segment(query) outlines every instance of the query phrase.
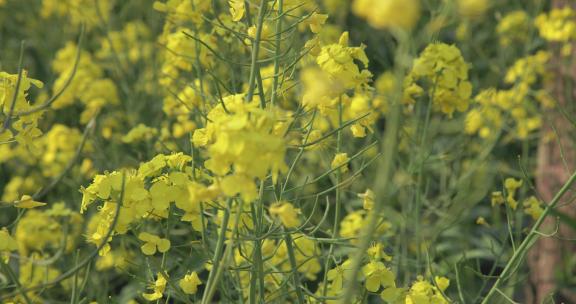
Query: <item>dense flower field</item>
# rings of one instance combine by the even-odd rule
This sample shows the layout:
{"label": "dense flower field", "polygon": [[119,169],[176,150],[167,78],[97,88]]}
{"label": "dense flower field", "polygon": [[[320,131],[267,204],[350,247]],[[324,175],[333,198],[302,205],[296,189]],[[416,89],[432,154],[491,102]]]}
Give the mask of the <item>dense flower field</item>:
{"label": "dense flower field", "polygon": [[572,206],[575,193],[576,147],[575,143],[576,9],[570,1],[521,0],[0,0],[0,303],[379,303],[412,304],[474,303],[576,303],[576,208]]}

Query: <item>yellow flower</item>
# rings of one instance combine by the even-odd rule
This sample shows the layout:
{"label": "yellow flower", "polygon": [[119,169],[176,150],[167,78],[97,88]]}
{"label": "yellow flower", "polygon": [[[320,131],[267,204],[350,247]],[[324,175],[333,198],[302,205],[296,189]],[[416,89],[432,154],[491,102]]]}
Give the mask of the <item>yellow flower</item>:
{"label": "yellow flower", "polygon": [[17,243],[12,236],[11,236],[6,228],[2,228],[0,231],[0,252],[7,251],[13,251],[17,249]]}
{"label": "yellow flower", "polygon": [[279,202],[272,205],[269,209],[270,215],[278,217],[282,223],[286,228],[294,228],[300,226],[300,221],[298,218],[299,212],[300,214],[300,209],[295,208],[291,203],[285,202]]}
{"label": "yellow flower", "polygon": [[499,38],[500,44],[503,46],[510,46],[513,42],[517,42],[524,43],[528,38],[529,28],[530,24],[530,20],[528,14],[523,10],[517,10],[509,13],[504,16],[499,22],[497,26],[497,31]]}
{"label": "yellow flower", "polygon": [[465,112],[468,108],[472,91],[472,86],[468,79],[468,65],[464,60],[460,51],[456,46],[442,43],[434,43],[427,46],[421,54],[415,61],[410,75],[412,76],[414,80],[424,79],[430,83],[430,93],[433,104],[433,109],[444,113],[451,117],[454,111]]}
{"label": "yellow flower", "polygon": [[406,304],[426,303],[443,304],[447,304],[449,303],[446,298],[445,299],[440,290],[444,290],[448,287],[449,283],[449,279],[442,277],[436,277],[435,281],[439,288],[428,282],[424,281],[423,277],[419,276],[416,282],[414,282],[408,293],[406,297]]}
{"label": "yellow flower", "polygon": [[420,16],[420,0],[355,0],[352,5],[352,11],[358,16],[366,19],[370,25],[378,29],[397,28],[408,30],[412,29],[416,24]]}
{"label": "yellow flower", "polygon": [[325,14],[320,14],[316,12],[314,12],[304,23],[309,25],[310,29],[312,33],[318,33],[321,31],[322,27],[326,22],[329,16]]}
{"label": "yellow flower", "polygon": [[154,255],[157,250],[162,253],[167,252],[170,248],[171,245],[170,240],[161,238],[155,235],[148,233],[144,232],[140,233],[138,238],[146,243],[140,247],[142,251],[145,255]]}
{"label": "yellow flower", "polygon": [[466,18],[477,18],[482,16],[488,8],[490,4],[488,0],[458,0],[457,5],[458,3],[458,8],[460,15]]}
{"label": "yellow flower", "polygon": [[362,209],[361,211],[352,212],[346,215],[343,219],[340,224],[340,235],[345,238],[351,238],[356,237],[362,228],[364,221],[364,217],[365,213]]}
{"label": "yellow flower", "polygon": [[46,203],[39,202],[34,200],[31,196],[27,195],[23,195],[19,201],[14,202],[14,206],[17,208],[28,209],[30,209],[46,205]]}
{"label": "yellow flower", "polygon": [[125,143],[132,143],[140,141],[147,141],[153,138],[158,132],[155,128],[147,127],[146,125],[142,124],[138,124],[138,125],[130,130],[127,134],[122,137],[122,141]]}
{"label": "yellow flower", "polygon": [[368,291],[373,292],[377,292],[380,286],[386,287],[391,286],[395,286],[395,277],[391,270],[388,269],[382,262],[376,261],[372,261],[365,265],[362,269],[362,271],[365,277],[365,286]]}
{"label": "yellow flower", "polygon": [[369,81],[372,75],[368,70],[359,68],[355,61],[361,62],[366,69],[369,62],[364,50],[366,46],[354,47],[348,47],[349,36],[349,32],[344,32],[340,37],[338,43],[330,44],[322,47],[320,53],[316,59],[316,62],[321,69],[329,75],[331,86],[339,90],[329,93],[332,97],[337,97],[346,90],[363,86]]}
{"label": "yellow flower", "polygon": [[531,197],[527,199],[523,202],[524,212],[529,215],[535,220],[538,220],[544,211],[545,210],[541,207],[541,203],[536,197],[532,196]]}
{"label": "yellow flower", "polygon": [[179,285],[186,294],[195,294],[198,290],[197,286],[202,284],[201,280],[199,278],[197,273],[196,272],[192,272],[188,274],[185,277],[179,281]]}
{"label": "yellow flower", "polygon": [[566,7],[553,9],[547,14],[543,13],[536,18],[535,24],[543,38],[549,41],[558,42],[568,42],[576,39],[576,20],[575,22],[576,12],[569,6],[564,6]]}
{"label": "yellow flower", "polygon": [[[6,228],[2,228],[1,230],[0,228],[0,263],[3,262],[7,262],[9,257],[8,253],[12,251],[14,251],[18,249],[18,245],[16,241],[10,234]],[[2,254],[6,254],[3,258]]]}
{"label": "yellow flower", "polygon": [[370,210],[373,208],[374,204],[374,194],[372,190],[371,189],[367,189],[364,193],[358,194],[358,198],[359,197],[363,199],[363,208],[366,210]]}
{"label": "yellow flower", "polygon": [[341,173],[345,173],[349,170],[347,165],[349,161],[349,159],[347,153],[339,153],[337,154],[336,154],[331,164],[331,168],[334,170],[340,170]]}
{"label": "yellow flower", "polygon": [[157,279],[149,288],[153,290],[153,292],[151,293],[143,293],[142,295],[146,300],[150,301],[154,301],[162,298],[167,284],[167,279],[162,273],[158,273],[157,275]]}
{"label": "yellow flower", "polygon": [[513,210],[515,210],[517,206],[518,202],[516,201],[514,197],[517,189],[521,187],[523,183],[523,181],[521,180],[517,180],[513,178],[507,178],[504,183],[504,186],[506,190],[507,194],[506,201]]}
{"label": "yellow flower", "polygon": [[230,8],[230,13],[232,16],[232,20],[235,21],[240,21],[243,17],[245,13],[245,5],[244,0],[232,0],[228,1]]}
{"label": "yellow flower", "polygon": [[380,297],[385,301],[388,303],[396,303],[409,304],[409,303],[406,298],[406,289],[402,288],[398,288],[394,286],[391,286],[386,288],[381,292]]}
{"label": "yellow flower", "polygon": [[371,260],[376,261],[383,259],[386,261],[391,261],[393,257],[391,257],[384,252],[384,247],[382,243],[374,243],[368,248],[367,253]]}
{"label": "yellow flower", "polygon": [[440,277],[436,276],[435,278],[435,282],[437,286],[441,291],[445,291],[448,287],[450,283],[449,279],[445,277]]}
{"label": "yellow flower", "polygon": [[486,220],[485,218],[480,216],[476,220],[476,224],[479,225],[485,226],[489,226],[489,225]]}
{"label": "yellow flower", "polygon": [[347,274],[351,268],[351,260],[347,260],[340,265],[336,265],[333,269],[329,270],[327,274],[327,279],[332,282],[330,286],[333,293],[337,293],[342,290]]}
{"label": "yellow flower", "polygon": [[[261,35],[260,37],[261,41],[265,41],[270,39],[274,33],[273,33],[272,29],[267,23],[263,23],[262,26],[261,31]],[[248,37],[255,39],[256,37],[257,31],[257,27],[255,26],[250,26],[252,27],[248,28],[247,33]],[[249,40],[245,41],[249,44],[252,42]]]}

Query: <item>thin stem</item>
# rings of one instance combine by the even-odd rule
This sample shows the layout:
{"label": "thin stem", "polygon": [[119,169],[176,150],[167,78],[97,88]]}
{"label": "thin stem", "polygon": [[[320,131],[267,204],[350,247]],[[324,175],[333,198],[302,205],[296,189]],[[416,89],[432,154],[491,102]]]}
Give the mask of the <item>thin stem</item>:
{"label": "thin stem", "polygon": [[17,82],[16,82],[14,94],[12,98],[8,114],[6,119],[1,129],[0,130],[0,134],[10,127],[12,116],[14,112],[16,103],[17,102],[20,89],[23,71],[23,61],[25,41],[21,41],[20,52],[19,56],[18,71]]}
{"label": "thin stem", "polygon": [[500,293],[499,288],[502,283],[513,273],[531,246],[539,239],[540,235],[538,230],[548,215],[556,206],[564,195],[572,186],[576,181],[576,171],[555,195],[554,197],[544,210],[526,237],[518,247],[517,251],[513,255],[506,265],[504,269],[486,296],[481,303],[484,304],[492,303],[491,300],[495,293]]}
{"label": "thin stem", "polygon": [[[336,239],[338,235],[338,229],[340,221],[341,197],[341,187],[343,186],[338,186],[335,190],[335,213],[332,231],[332,238]],[[327,279],[328,269],[330,269],[333,254],[334,250],[334,244],[330,244],[329,251],[328,255],[327,255],[324,269],[325,269],[323,281],[323,287],[322,296],[326,296],[328,287],[327,284]],[[338,106],[338,116],[339,130],[337,134],[337,141],[336,154],[340,153],[342,148],[342,135],[341,128],[343,121],[343,116],[342,99],[340,96]],[[340,185],[342,176],[341,168],[337,168],[336,175],[336,185]]]}
{"label": "thin stem", "polygon": [[231,199],[228,199],[227,203],[227,207],[224,213],[220,229],[220,234],[218,238],[214,254],[212,261],[212,270],[207,281],[206,286],[206,291],[203,296],[202,303],[209,303],[211,295],[209,295],[211,290],[215,290],[214,286],[216,282],[215,278],[216,278],[217,271],[219,268],[220,260],[221,262],[226,236],[227,228],[229,220],[231,208]]}
{"label": "thin stem", "polygon": [[[261,0],[257,24],[255,40],[252,43],[252,61],[250,66],[249,87],[247,97],[247,101],[252,101],[254,93],[256,82],[256,75],[259,71],[258,57],[263,24],[266,12],[267,0]],[[263,96],[261,96],[261,103],[265,102]]]}
{"label": "thin stem", "polygon": [[[359,273],[363,258],[371,242],[384,206],[384,201],[388,197],[390,189],[390,182],[394,166],[394,161],[396,156],[398,143],[398,135],[400,130],[402,119],[402,105],[400,101],[402,89],[402,81],[406,68],[404,63],[400,62],[396,62],[397,66],[395,73],[396,79],[396,92],[394,100],[386,126],[386,130],[382,146],[384,153],[377,171],[379,173],[376,177],[373,189],[375,189],[375,204],[368,216],[367,221],[361,232],[357,249],[351,257],[352,261],[351,268],[346,278],[348,283],[344,291],[343,297],[340,303],[351,303],[357,284],[356,279]],[[400,40],[397,52],[399,54],[408,54],[407,37],[402,36]]]}
{"label": "thin stem", "polygon": [[292,244],[292,240],[290,232],[285,232],[284,242],[285,241],[291,267],[292,273],[292,277],[295,290],[297,297],[297,304],[305,304],[304,296],[300,287],[300,279],[298,271],[298,267],[296,261],[294,251]]}
{"label": "thin stem", "polygon": [[278,91],[277,93],[278,86],[280,61],[281,45],[282,22],[283,6],[283,0],[278,0],[278,7],[275,33],[276,35],[275,47],[274,70],[274,76],[272,89],[271,100],[271,105],[275,105],[277,97]]}

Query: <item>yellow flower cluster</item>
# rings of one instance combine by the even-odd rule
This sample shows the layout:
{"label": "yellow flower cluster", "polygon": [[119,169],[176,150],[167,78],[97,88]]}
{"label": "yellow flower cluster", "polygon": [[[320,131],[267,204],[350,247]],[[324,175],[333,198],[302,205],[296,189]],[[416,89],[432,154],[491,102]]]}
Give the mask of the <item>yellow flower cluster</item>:
{"label": "yellow flower cluster", "polygon": [[576,12],[568,6],[561,8],[553,9],[547,14],[542,14],[537,17],[535,21],[535,24],[538,29],[541,36],[548,41],[559,42],[568,42],[576,39]]}
{"label": "yellow flower cluster", "polygon": [[499,21],[497,26],[496,31],[498,35],[500,44],[503,46],[509,46],[515,43],[524,43],[528,39],[528,35],[530,27],[530,19],[528,15],[525,11],[521,10],[517,10],[507,14]]}
{"label": "yellow flower cluster", "polygon": [[300,224],[298,217],[300,210],[294,207],[291,203],[285,202],[279,202],[272,205],[269,210],[270,215],[278,217],[282,223],[286,228],[297,228]]}
{"label": "yellow flower cluster", "polygon": [[0,231],[0,262],[4,262],[5,263],[8,261],[9,257],[9,253],[18,249],[18,244],[15,239],[11,236],[9,232],[6,228],[2,228]]}
{"label": "yellow flower cluster", "polygon": [[[55,124],[42,138],[40,142],[42,146],[39,151],[44,152],[39,156],[42,167],[42,174],[47,177],[56,177],[64,171],[69,162],[73,160],[77,153],[82,140],[82,135],[79,130],[67,127],[67,126],[59,124]],[[83,150],[87,153],[90,149],[85,149]]]}
{"label": "yellow flower cluster", "polygon": [[[356,242],[355,238],[357,238],[366,222],[366,210],[357,210],[349,213],[344,217],[340,223],[340,235],[344,238],[349,238],[353,244]],[[392,227],[391,223],[383,220],[384,221],[380,221],[376,231],[380,235],[382,235],[390,232]]]}
{"label": "yellow flower cluster", "polygon": [[122,137],[122,141],[125,143],[133,143],[141,141],[146,141],[150,140],[156,136],[157,134],[157,130],[153,128],[147,126],[143,124],[138,124],[138,125],[131,129],[127,134]]}
{"label": "yellow flower cluster", "polygon": [[[76,249],[78,245],[78,239],[82,233],[83,217],[78,213],[66,207],[64,203],[54,203],[50,209],[39,208],[25,212],[15,226],[12,236],[7,228],[0,229],[0,263],[7,262],[10,253],[17,251],[18,258],[15,263],[19,265],[18,279],[23,288],[30,288],[37,287],[55,279],[60,273],[52,260],[61,255],[68,254]],[[26,297],[34,303],[41,302],[40,292],[33,290],[26,293]],[[62,282],[63,290],[69,290],[67,282]]]}
{"label": "yellow flower cluster", "polygon": [[[38,121],[44,112],[40,111],[27,115],[15,117],[17,113],[35,109],[27,99],[28,91],[32,86],[39,88],[43,88],[43,82],[28,77],[27,73],[24,69],[19,83],[18,80],[18,74],[9,74],[5,72],[0,72],[0,111],[6,118],[1,119],[0,147],[5,146],[9,142],[13,140],[26,147],[34,147],[34,140],[43,134],[38,127]],[[8,127],[6,119],[12,119]],[[18,92],[15,91],[18,85]]]}
{"label": "yellow flower cluster", "polygon": [[420,16],[420,0],[355,0],[352,5],[352,11],[358,16],[366,19],[370,25],[378,29],[385,29],[389,28],[394,29],[400,29],[409,30],[413,28],[418,21]]}
{"label": "yellow flower cluster", "polygon": [[366,69],[361,70],[355,62],[357,60],[368,66],[368,60],[364,51],[364,46],[356,47],[348,47],[349,34],[346,32],[341,35],[338,43],[330,44],[322,47],[316,59],[317,66],[308,68],[303,70],[301,77],[304,89],[302,104],[307,107],[317,107],[321,108],[330,107],[334,107],[338,98],[348,90],[354,89],[358,89],[367,84],[371,77],[371,73]]}
{"label": "yellow flower cluster", "polygon": [[472,90],[472,86],[468,79],[468,65],[464,60],[460,51],[456,46],[442,43],[435,43],[427,46],[417,59],[415,59],[413,67],[410,74],[414,81],[424,80],[430,85],[429,94],[432,104],[434,110],[447,114],[450,118],[455,111],[463,112],[467,110],[469,105]]}
{"label": "yellow flower cluster", "polygon": [[[0,236],[0,260],[15,271],[0,288],[0,303],[50,302],[69,293],[71,302],[101,300],[117,302],[170,301],[298,303],[338,303],[344,295],[359,303],[378,301],[397,304],[448,304],[450,280],[429,273],[446,270],[433,258],[428,266],[422,257],[437,224],[449,216],[442,210],[467,193],[460,174],[487,175],[494,170],[469,166],[466,155],[457,153],[463,137],[472,149],[507,132],[502,142],[531,137],[543,124],[541,112],[554,102],[542,85],[550,79],[547,66],[552,55],[539,40],[534,45],[543,51],[512,59],[536,29],[546,41],[560,43],[565,55],[576,38],[575,12],[569,8],[553,9],[533,20],[527,9],[507,12],[509,7],[491,0],[432,1],[408,0],[272,0],[256,1],[158,0],[142,9],[139,1],[91,0],[41,0],[29,10],[42,16],[35,19],[9,16],[9,27],[20,18],[31,24],[55,23],[66,27],[65,35],[87,23],[80,47],[69,41],[57,53],[46,71],[42,63],[28,67],[30,61],[55,52],[53,43],[26,47],[20,82],[15,74],[0,72],[0,183],[1,189]],[[535,220],[544,213],[544,204],[534,197],[524,197],[523,181],[510,178],[490,197],[493,207],[504,205],[515,213],[519,209]],[[97,292],[77,287],[107,281],[117,276],[140,282],[140,291],[129,290],[131,300],[117,297],[116,283]],[[31,89],[44,84],[28,77],[27,67],[36,75],[55,74],[51,90],[56,100]],[[501,79],[483,77],[497,71],[496,60],[481,62],[479,52],[496,57],[508,68]],[[484,26],[476,19],[483,16],[498,27],[489,27],[490,34],[461,39]],[[349,26],[352,14],[366,21],[378,34]],[[479,50],[470,43],[498,40],[505,53],[491,47]],[[475,214],[479,230],[499,223]],[[417,224],[392,215],[419,211]],[[416,236],[407,241],[394,239],[397,228]],[[382,169],[392,164],[393,176],[373,167],[383,155]],[[446,33],[456,35],[459,46],[442,43]],[[24,27],[34,41],[47,31]],[[73,254],[91,259],[70,267]],[[52,112],[31,110],[49,100]],[[362,233],[377,215],[373,233]],[[387,254],[394,251],[407,255],[397,261]],[[434,116],[423,125],[420,120],[427,110]],[[68,191],[76,183],[85,184],[79,191]],[[472,80],[480,87],[472,99]],[[481,137],[451,136],[463,132]],[[428,276],[416,276],[426,266]],[[472,64],[480,68],[469,76]],[[381,45],[364,46],[376,39]],[[373,84],[373,72],[381,75]],[[8,7],[23,5],[14,0]]]}
{"label": "yellow flower cluster", "polygon": [[118,63],[114,60],[119,60],[122,64],[127,63],[135,64],[140,60],[150,58],[153,51],[153,45],[149,42],[151,37],[150,29],[141,21],[127,22],[121,31],[111,31],[108,36],[100,39],[100,49],[95,53],[96,58]]}
{"label": "yellow flower cluster", "polygon": [[[505,194],[506,194],[505,198],[502,191],[496,191],[491,194],[491,203],[492,207],[506,203],[512,210],[516,210],[518,206],[517,195],[517,190],[522,187],[523,181],[512,178],[507,178],[504,182]],[[524,213],[531,216],[533,220],[537,220],[542,214],[544,210],[542,207],[542,202],[532,195],[522,202],[522,206],[524,209]]]}
{"label": "yellow flower cluster", "polygon": [[525,139],[532,132],[539,129],[543,125],[538,105],[547,108],[552,107],[553,103],[544,91],[535,89],[538,82],[547,77],[547,64],[551,55],[543,50],[536,54],[519,59],[514,64],[507,72],[504,79],[505,83],[513,87],[505,90],[486,89],[478,94],[474,99],[476,107],[468,112],[465,123],[465,130],[469,135],[478,133],[480,137],[487,138],[498,134],[508,116],[512,118],[515,126],[512,133],[516,138]]}
{"label": "yellow flower cluster", "polygon": [[[78,50],[77,46],[72,42],[68,42],[64,47],[58,51],[52,65],[53,69],[58,75],[53,87],[54,92],[64,91],[52,105],[53,109],[61,109],[73,105],[76,100],[81,101],[85,108],[80,117],[80,121],[85,124],[105,106],[118,104],[119,100],[116,85],[113,81],[105,76],[105,70],[98,64],[90,53],[86,51],[80,50],[80,58],[75,68],[75,61]],[[70,79],[72,73],[75,73],[71,81]]]}
{"label": "yellow flower cluster", "polygon": [[490,6],[490,0],[457,0],[458,11],[461,16],[465,18],[477,18],[483,15]]}
{"label": "yellow flower cluster", "polygon": [[[105,256],[112,249],[108,244],[113,238],[105,239],[106,235],[123,234],[127,233],[135,223],[145,220],[155,220],[167,217],[171,202],[184,213],[181,217],[182,221],[191,222],[193,228],[198,231],[202,231],[202,222],[200,212],[202,202],[210,202],[220,195],[217,185],[205,186],[201,183],[192,180],[191,168],[185,165],[191,161],[190,157],[180,153],[166,156],[161,154],[146,163],[142,163],[137,171],[130,171],[126,173],[114,172],[96,176],[89,186],[80,190],[83,194],[81,211],[83,212],[92,204],[96,202],[103,202],[98,211],[91,221],[89,226],[88,241],[98,246],[103,246],[100,255]],[[151,244],[158,244],[158,251],[169,250],[164,241],[154,238],[147,234],[143,234],[140,239],[146,242],[145,252],[152,253]],[[120,206],[118,206],[120,194],[124,196]],[[116,227],[111,226],[117,216]],[[124,188],[121,187],[124,175]],[[120,213],[116,216],[117,207]]]}
{"label": "yellow flower cluster", "polygon": [[250,103],[245,102],[244,94],[227,96],[207,114],[208,122],[205,127],[194,131],[193,142],[196,147],[205,147],[209,157],[204,164],[206,168],[220,178],[221,186],[224,193],[230,197],[240,193],[242,198],[248,203],[257,197],[255,178],[263,178],[271,172],[274,182],[279,174],[287,169],[284,159],[286,143],[283,137],[290,120],[289,113],[276,108],[260,109],[258,99]]}
{"label": "yellow flower cluster", "polygon": [[69,17],[69,22],[73,25],[79,25],[84,23],[89,26],[104,25],[108,22],[111,10],[114,4],[113,0],[91,1],[93,0],[42,0],[42,6],[40,14],[44,19],[52,16],[63,17]]}

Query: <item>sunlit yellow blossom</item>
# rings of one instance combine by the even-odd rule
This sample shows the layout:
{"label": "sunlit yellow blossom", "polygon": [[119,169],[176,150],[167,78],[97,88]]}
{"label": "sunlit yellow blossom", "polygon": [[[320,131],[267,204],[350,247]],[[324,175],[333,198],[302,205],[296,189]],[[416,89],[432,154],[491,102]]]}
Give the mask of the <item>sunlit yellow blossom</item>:
{"label": "sunlit yellow blossom", "polygon": [[406,297],[406,304],[428,303],[441,304],[446,304],[450,302],[446,299],[440,291],[441,290],[444,291],[449,285],[449,279],[442,277],[436,277],[435,280],[440,290],[435,286],[427,281],[424,281],[423,277],[419,276],[416,282],[414,282],[411,288],[410,288]]}
{"label": "sunlit yellow blossom", "polygon": [[198,289],[198,285],[201,285],[202,283],[198,276],[199,275],[195,272],[191,272],[191,273],[185,275],[185,277],[179,281],[179,285],[182,289],[184,293],[189,294],[196,294],[196,293]]}
{"label": "sunlit yellow blossom", "polygon": [[522,180],[517,180],[513,178],[507,178],[504,183],[504,186],[506,190],[507,195],[506,197],[506,201],[513,210],[515,210],[517,206],[518,203],[515,198],[516,190],[520,188],[522,186],[523,182]]}
{"label": "sunlit yellow blossom", "polygon": [[543,13],[536,18],[535,24],[538,29],[541,36],[548,41],[561,42],[568,42],[576,39],[576,12],[569,6],[564,6],[566,7],[553,9],[547,14]]}
{"label": "sunlit yellow blossom", "polygon": [[351,268],[351,260],[345,260],[342,264],[334,266],[336,267],[329,270],[327,274],[327,278],[331,283],[331,287],[332,291],[336,293],[342,290],[347,274]]}
{"label": "sunlit yellow blossom", "polygon": [[149,140],[155,136],[157,134],[157,130],[153,128],[147,126],[143,124],[138,124],[138,125],[130,130],[127,134],[122,137],[122,141],[125,143],[132,143],[140,141],[145,141]]}
{"label": "sunlit yellow blossom", "polygon": [[467,18],[477,18],[483,15],[488,8],[490,4],[490,0],[458,0],[457,2],[460,15]]}
{"label": "sunlit yellow blossom", "polygon": [[471,84],[468,80],[468,65],[464,60],[459,49],[453,45],[449,45],[442,43],[435,43],[429,45],[414,62],[411,73],[415,80],[424,79],[430,84],[429,92],[433,107],[436,111],[440,111],[451,117],[455,111],[463,112],[467,110],[469,105],[472,88]]}
{"label": "sunlit yellow blossom", "polygon": [[230,0],[228,1],[230,8],[230,12],[232,16],[232,20],[235,21],[240,21],[243,17],[245,13],[245,5],[244,0]]}
{"label": "sunlit yellow blossom", "polygon": [[334,170],[340,170],[340,172],[344,173],[348,171],[348,165],[347,165],[350,160],[348,157],[347,153],[337,153],[331,163],[331,168]]}
{"label": "sunlit yellow blossom", "polygon": [[354,60],[360,61],[366,68],[368,64],[368,59],[364,51],[365,46],[353,47],[348,47],[349,33],[345,31],[341,36],[338,43],[329,45],[322,47],[321,51],[316,60],[317,64],[322,70],[330,75],[331,79],[344,89],[350,89],[361,86],[367,82],[372,75],[367,69],[360,69]]}
{"label": "sunlit yellow blossom", "polygon": [[6,228],[2,228],[1,230],[0,228],[0,263],[5,262],[7,261],[9,252],[14,251],[18,249],[18,245],[16,241],[10,234]]}
{"label": "sunlit yellow blossom", "polygon": [[531,196],[523,202],[524,212],[529,215],[534,219],[532,220],[538,220],[544,211],[544,210],[541,205],[541,203],[536,197],[532,196]]}
{"label": "sunlit yellow blossom", "polygon": [[[14,236],[18,244],[18,250],[20,255],[27,255],[31,252],[48,252],[58,250],[62,250],[67,251],[75,248],[77,238],[81,232],[81,227],[83,219],[79,214],[70,210],[68,214],[64,217],[68,226],[65,228],[63,224],[63,216],[60,215],[65,211],[58,211],[50,212],[46,210],[33,209],[27,211],[20,219],[17,224],[14,232]],[[59,203],[58,206],[54,205],[53,208],[59,209],[63,209]],[[66,247],[62,248],[63,243]]]}
{"label": "sunlit yellow blossom", "polygon": [[280,202],[272,205],[269,209],[269,213],[273,216],[277,216],[285,227],[290,228],[294,228],[300,226],[300,221],[298,217],[299,213],[300,213],[300,209],[295,208],[291,203],[285,202]]}
{"label": "sunlit yellow blossom", "polygon": [[[13,114],[22,111],[26,111],[34,109],[36,105],[31,105],[28,99],[28,90],[33,86],[40,88],[44,86],[41,81],[29,78],[26,70],[22,70],[18,91],[16,92],[16,85],[18,82],[18,74],[9,74],[0,70],[0,110],[5,116],[9,113]],[[36,144],[37,140],[42,134],[41,130],[38,127],[38,121],[44,113],[42,110],[30,115],[18,117],[11,117],[12,121],[10,128],[0,128],[3,132],[0,135],[0,142],[6,142],[10,140],[15,140],[21,145],[28,148],[38,149]],[[3,125],[6,123],[4,117],[1,121]]]}
{"label": "sunlit yellow blossom", "polygon": [[490,226],[489,225],[485,218],[480,216],[480,217],[477,218],[475,223],[478,225],[486,226]]}
{"label": "sunlit yellow blossom", "polygon": [[522,43],[528,39],[528,35],[530,22],[528,14],[523,10],[516,10],[505,15],[499,22],[496,29],[499,37],[500,44],[504,46],[509,46],[514,42],[518,42]]}
{"label": "sunlit yellow blossom", "polygon": [[14,202],[14,206],[17,208],[28,209],[39,207],[46,205],[46,203],[39,202],[34,200],[31,196],[27,195],[23,195],[19,201]]}
{"label": "sunlit yellow blossom", "polygon": [[367,189],[364,193],[358,194],[359,197],[363,199],[363,208],[366,210],[370,210],[373,208],[374,204],[374,194],[372,190],[371,189]]}
{"label": "sunlit yellow blossom", "polygon": [[138,235],[138,238],[145,243],[141,248],[142,252],[147,255],[154,255],[157,250],[161,253],[167,252],[170,248],[170,240],[161,238],[155,235],[149,233],[143,232]]}
{"label": "sunlit yellow blossom", "polygon": [[362,272],[365,277],[365,286],[368,291],[373,292],[377,292],[381,286],[385,287],[392,286],[396,286],[394,281],[395,277],[391,270],[386,267],[383,262],[377,261],[372,261],[362,267]]}
{"label": "sunlit yellow blossom", "polygon": [[346,215],[340,224],[340,235],[343,237],[356,237],[362,228],[364,221],[364,217],[363,217],[365,213],[362,211],[356,211],[358,212],[353,212]]}
{"label": "sunlit yellow blossom", "polygon": [[394,28],[399,28],[408,30],[414,27],[420,16],[420,0],[355,0],[352,5],[352,9],[355,14],[363,18],[367,19],[368,23],[374,27],[379,29]]}
{"label": "sunlit yellow blossom", "polygon": [[493,207],[497,205],[503,204],[505,201],[504,197],[501,191],[496,191],[491,194],[491,204]]}
{"label": "sunlit yellow blossom", "polygon": [[290,120],[287,112],[272,107],[261,109],[257,100],[250,103],[244,102],[244,93],[225,97],[222,103],[212,109],[208,115],[209,122],[205,128],[198,129],[194,132],[193,139],[194,146],[205,147],[210,157],[204,164],[206,168],[215,174],[222,177],[222,188],[226,195],[233,195],[239,192],[244,200],[249,201],[255,199],[257,195],[254,178],[263,178],[271,172],[274,182],[279,173],[287,169],[284,158],[286,147],[286,143],[283,138],[283,128],[277,128]]}
{"label": "sunlit yellow blossom", "polygon": [[318,33],[321,31],[322,27],[326,22],[328,18],[328,15],[324,14],[320,14],[316,12],[314,12],[305,22],[305,24],[308,24],[312,33]]}
{"label": "sunlit yellow blossom", "polygon": [[142,295],[146,300],[150,301],[154,301],[162,298],[167,284],[167,279],[162,273],[158,273],[156,281],[152,284],[149,288],[153,290],[153,292],[151,293],[143,293]]}
{"label": "sunlit yellow blossom", "polygon": [[43,18],[47,18],[51,16],[67,17],[73,25],[79,25],[83,23],[89,26],[94,26],[103,22],[107,22],[113,6],[113,1],[111,0],[96,1],[96,2],[88,0],[43,0],[40,14]]}

